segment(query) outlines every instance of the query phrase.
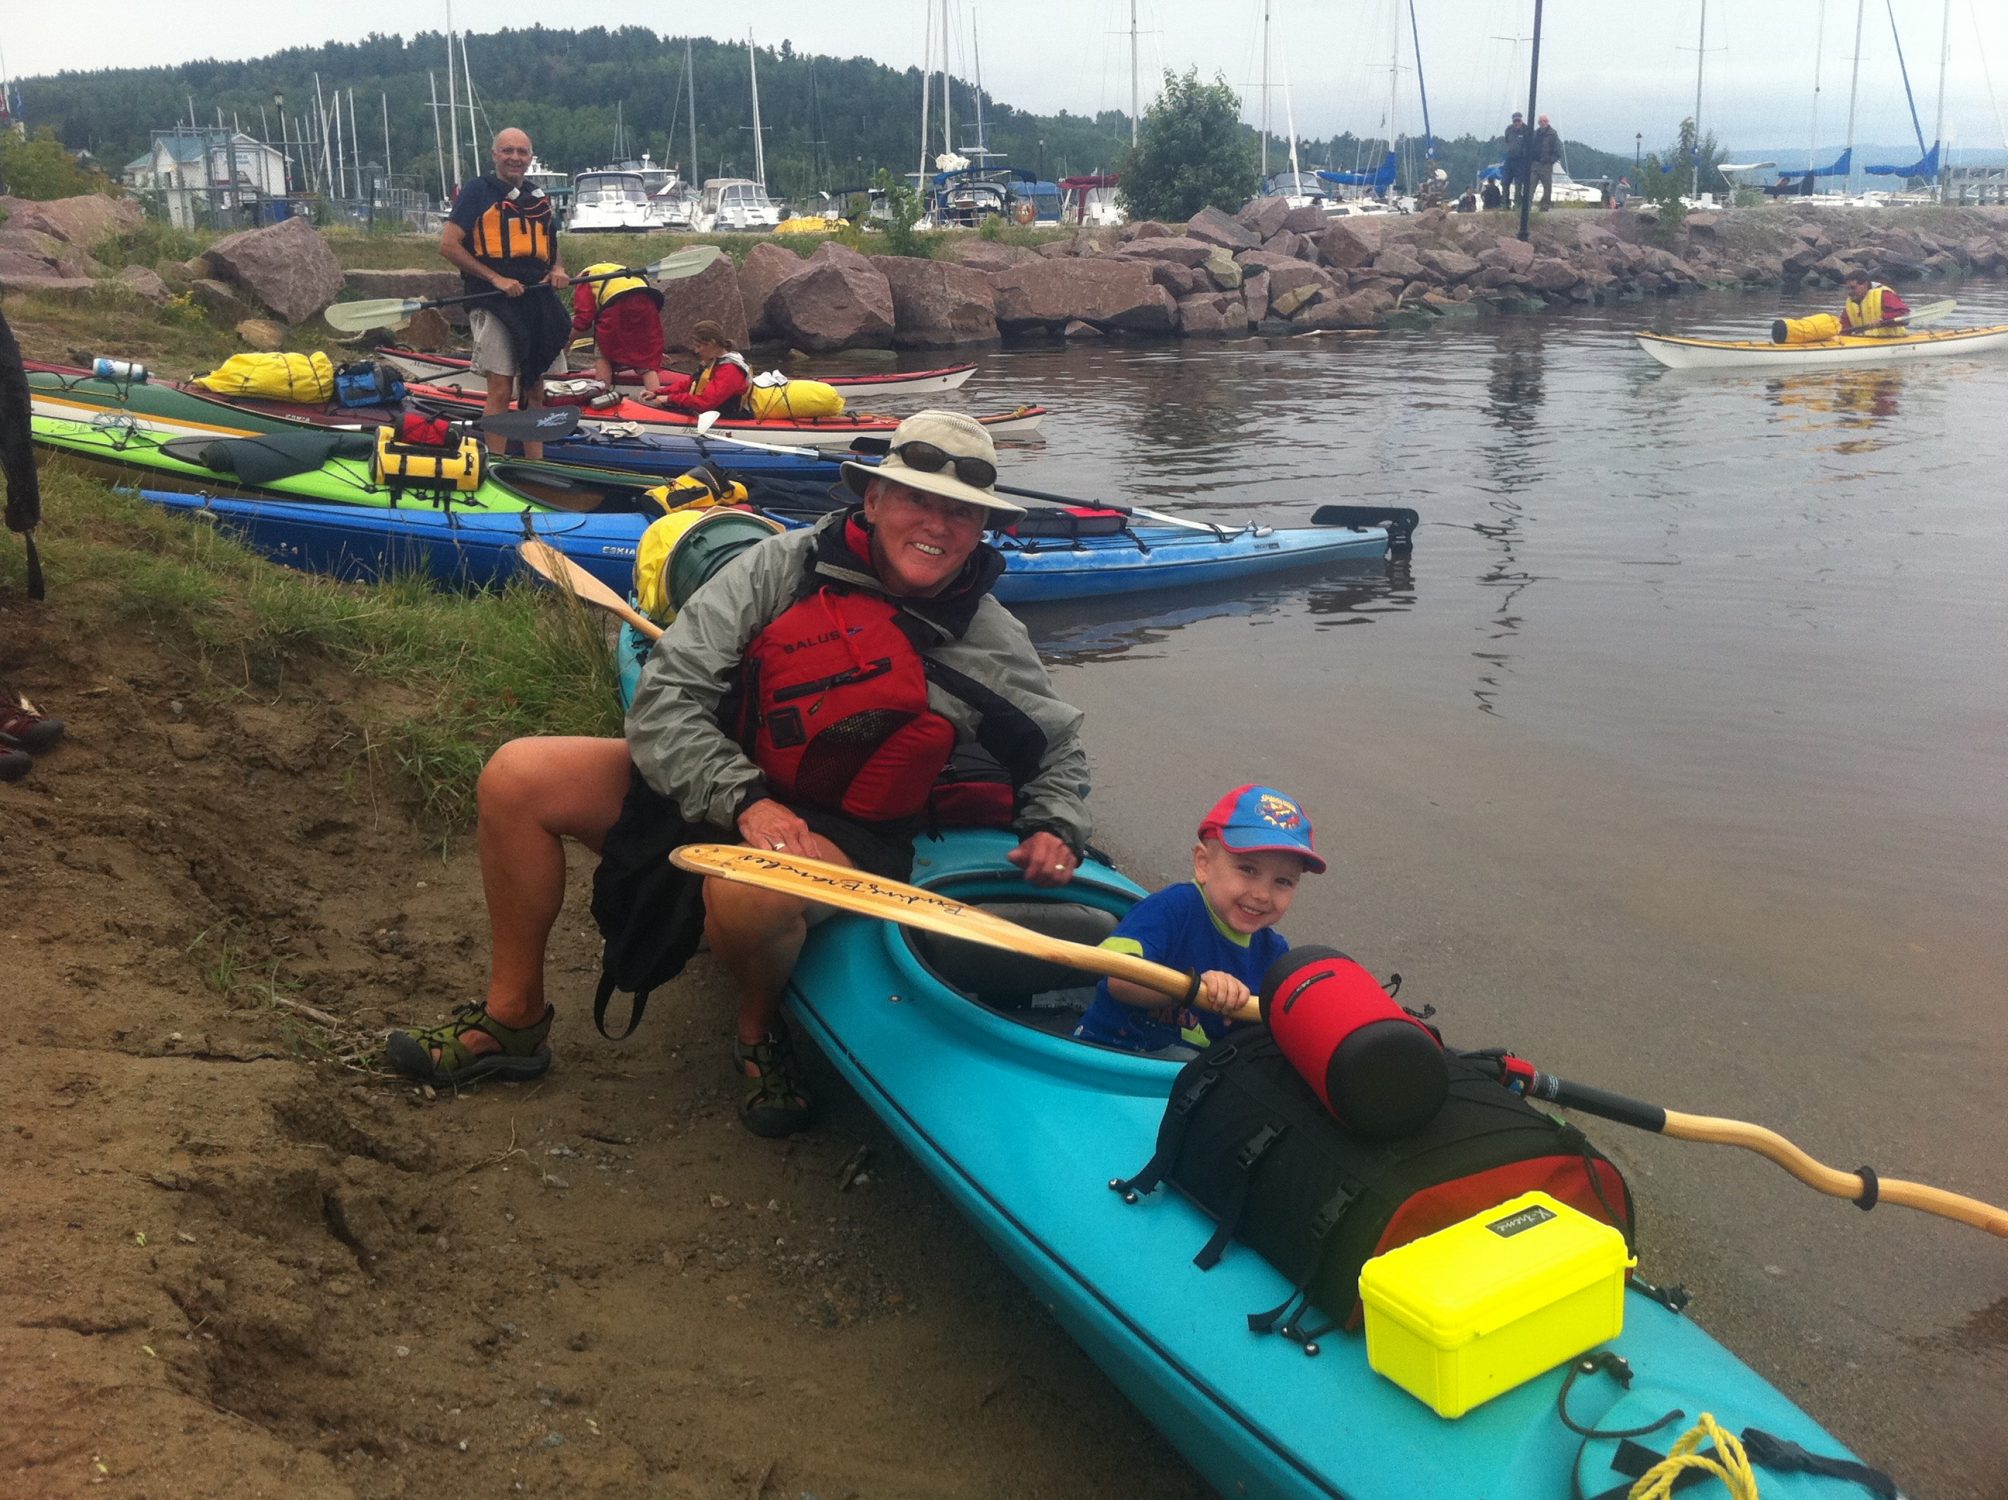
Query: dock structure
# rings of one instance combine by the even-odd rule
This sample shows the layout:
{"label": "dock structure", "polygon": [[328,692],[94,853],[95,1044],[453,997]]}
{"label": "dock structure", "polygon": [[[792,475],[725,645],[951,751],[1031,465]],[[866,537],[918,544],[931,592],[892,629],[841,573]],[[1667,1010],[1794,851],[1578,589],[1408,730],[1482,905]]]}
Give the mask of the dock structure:
{"label": "dock structure", "polygon": [[1963,205],[2008,205],[2008,165],[1959,165],[1948,168],[1944,186],[1945,202]]}

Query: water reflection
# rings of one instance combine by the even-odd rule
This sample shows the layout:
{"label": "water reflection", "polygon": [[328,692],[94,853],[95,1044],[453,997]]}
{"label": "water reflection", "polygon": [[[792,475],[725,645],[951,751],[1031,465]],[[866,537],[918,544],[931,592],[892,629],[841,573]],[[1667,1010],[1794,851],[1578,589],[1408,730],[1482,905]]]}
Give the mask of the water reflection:
{"label": "water reflection", "polygon": [[[1478,579],[1480,587],[1494,592],[1488,639],[1495,642],[1516,638],[1521,631],[1520,597],[1539,577],[1521,561],[1527,515],[1518,496],[1546,478],[1544,458],[1548,440],[1544,433],[1541,410],[1545,402],[1544,357],[1538,334],[1503,340],[1490,365],[1487,382],[1486,416],[1499,435],[1486,446],[1486,513],[1473,521],[1470,528],[1489,543],[1489,563]],[[1481,712],[1496,714],[1501,691],[1516,657],[1500,647],[1473,652],[1481,667],[1473,692]]]}
{"label": "water reflection", "polygon": [[1845,435],[1820,445],[1823,451],[1845,454],[1873,453],[1895,442],[1895,433],[1875,431],[1900,411],[1898,399],[1908,371],[1900,367],[1869,370],[1838,370],[1780,375],[1765,382],[1765,398],[1776,409],[1779,426],[1822,434],[1836,430]]}
{"label": "water reflection", "polygon": [[1376,616],[1409,611],[1417,598],[1409,558],[1346,564],[1311,581],[1227,582],[1186,589],[1174,595],[1147,595],[1013,607],[1024,620],[1041,655],[1050,663],[1072,665],[1125,658],[1151,659],[1182,629],[1208,621],[1235,618],[1249,622],[1285,619],[1301,611],[1316,618],[1317,627],[1371,623]]}

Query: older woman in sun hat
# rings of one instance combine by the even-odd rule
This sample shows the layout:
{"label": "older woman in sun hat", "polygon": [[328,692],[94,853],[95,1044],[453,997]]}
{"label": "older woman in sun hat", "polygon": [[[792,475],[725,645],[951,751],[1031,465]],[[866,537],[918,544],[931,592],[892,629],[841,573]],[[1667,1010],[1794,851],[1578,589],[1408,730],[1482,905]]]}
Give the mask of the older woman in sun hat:
{"label": "older woman in sun hat", "polygon": [[644,666],[621,740],[535,738],[504,745],[481,776],[479,837],[493,953],[488,997],[436,1027],[393,1035],[388,1056],[399,1070],[432,1083],[539,1076],[550,1064],[543,953],[563,896],[564,837],[603,853],[593,908],[609,941],[608,965],[637,930],[667,954],[641,987],[663,982],[694,949],[700,929],[738,992],[734,1063],[748,1084],[740,1118],[757,1134],[784,1135],[806,1124],[809,1107],[779,1013],[783,989],[815,912],[803,901],[718,880],[670,889],[660,855],[676,842],[709,837],[839,863],[900,880],[910,874],[913,837],[929,824],[990,823],[1020,835],[1011,857],[1031,884],[1050,887],[1071,879],[1090,833],[1080,712],[1059,700],[1023,626],[990,594],[1004,561],[983,535],[1024,510],[996,492],[996,450],[985,428],[961,413],[931,409],[904,419],[880,465],[845,464],[845,480],[860,501],[806,529],[767,538],[732,560],[686,603]]}

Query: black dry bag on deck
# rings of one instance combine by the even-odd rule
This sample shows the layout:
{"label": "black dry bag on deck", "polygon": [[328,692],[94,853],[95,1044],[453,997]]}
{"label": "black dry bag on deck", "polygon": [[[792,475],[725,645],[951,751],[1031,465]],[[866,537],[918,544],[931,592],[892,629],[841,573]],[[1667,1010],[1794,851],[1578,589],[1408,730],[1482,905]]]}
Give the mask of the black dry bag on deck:
{"label": "black dry bag on deck", "polygon": [[[1536,1189],[1619,1229],[1632,1241],[1632,1203],[1622,1175],[1572,1126],[1545,1114],[1457,1055],[1447,1053],[1448,1093],[1432,1118],[1413,1134],[1389,1140],[1366,1139],[1336,1121],[1266,1029],[1251,1029],[1244,1037],[1222,1042],[1180,1069],[1151,1160],[1135,1177],[1109,1184],[1132,1202],[1167,1181],[1218,1222],[1217,1231],[1198,1251],[1194,1263],[1208,1269],[1236,1239],[1274,1265],[1295,1287],[1282,1306],[1248,1317],[1256,1331],[1278,1331],[1307,1344],[1342,1324],[1358,1326],[1358,1274],[1367,1259]],[[1327,1316],[1314,1328],[1305,1324],[1313,1305]]]}

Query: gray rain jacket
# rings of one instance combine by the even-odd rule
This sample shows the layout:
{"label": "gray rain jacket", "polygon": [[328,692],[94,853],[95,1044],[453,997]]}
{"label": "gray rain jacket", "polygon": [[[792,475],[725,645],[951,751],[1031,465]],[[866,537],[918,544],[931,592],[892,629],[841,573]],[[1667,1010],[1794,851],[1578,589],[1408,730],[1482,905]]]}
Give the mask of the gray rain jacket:
{"label": "gray rain jacket", "polygon": [[[650,787],[675,801],[686,819],[731,830],[747,805],[771,795],[761,771],[719,722],[720,705],[736,683],[748,643],[810,588],[823,582],[884,594],[873,573],[844,542],[844,525],[854,510],[828,517],[811,528],[773,537],[746,550],[699,590],[660,639],[644,667],[625,724],[631,756]],[[930,708],[955,725],[959,747],[977,745],[1002,764],[1018,792],[1012,827],[1022,837],[1048,830],[1080,852],[1092,830],[1085,802],[1089,778],[1079,710],[1059,700],[1022,624],[985,591],[959,636],[920,600],[905,610],[925,622],[936,643],[923,648]],[[976,559],[994,578],[1000,563],[986,545]]]}

